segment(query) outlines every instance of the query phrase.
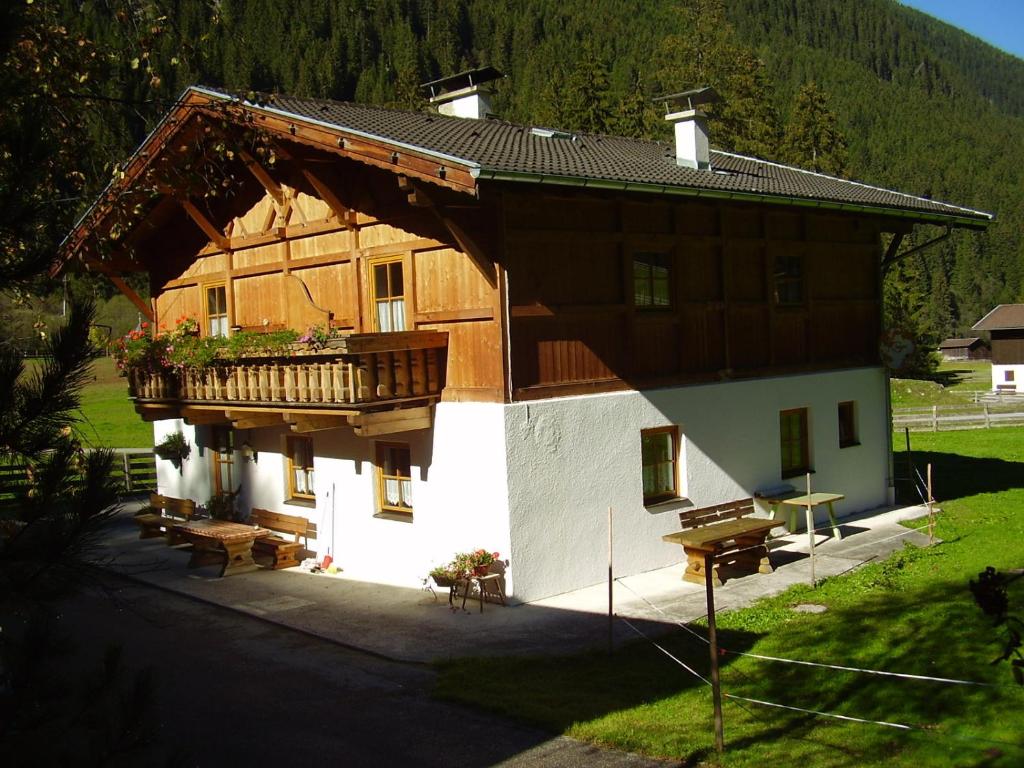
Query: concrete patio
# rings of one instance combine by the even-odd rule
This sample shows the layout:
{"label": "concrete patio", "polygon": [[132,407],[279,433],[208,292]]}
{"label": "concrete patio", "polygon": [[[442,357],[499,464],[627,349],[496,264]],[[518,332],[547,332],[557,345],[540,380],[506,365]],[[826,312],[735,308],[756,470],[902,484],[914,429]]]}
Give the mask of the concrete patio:
{"label": "concrete patio", "polygon": [[[447,590],[410,589],[349,579],[343,574],[311,573],[304,569],[264,570],[219,578],[215,567],[188,570],[188,552],[167,547],[161,539],[140,540],[130,513],[138,506],[129,504],[118,517],[100,553],[108,568],[143,583],[253,616],[347,646],[395,660],[419,662],[468,656],[554,654],[604,647],[607,642],[607,584],[601,584],[539,601],[505,607],[487,602],[482,614],[472,598],[465,609],[449,610]],[[923,507],[882,509],[841,519],[842,540],[820,533],[816,539],[815,578],[835,576],[901,549],[906,541],[924,547],[929,541],[923,532],[910,532],[898,522],[927,514]],[[667,568],[618,579],[614,589],[615,613],[647,634],[668,631],[673,622],[697,619],[706,613],[704,586],[682,581],[683,562]],[[776,572],[728,579],[715,593],[717,610],[736,609],[800,583],[811,582],[807,534],[799,533],[771,540],[771,559]],[[613,624],[616,644],[637,638],[636,632],[621,620]]]}

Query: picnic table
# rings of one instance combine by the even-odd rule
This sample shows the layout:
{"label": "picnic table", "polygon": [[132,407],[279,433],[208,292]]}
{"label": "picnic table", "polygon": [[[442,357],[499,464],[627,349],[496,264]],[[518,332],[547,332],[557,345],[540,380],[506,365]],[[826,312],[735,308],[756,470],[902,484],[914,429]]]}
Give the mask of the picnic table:
{"label": "picnic table", "polygon": [[175,534],[192,544],[192,553],[188,567],[193,568],[211,564],[222,564],[220,577],[259,569],[252,556],[253,543],[256,539],[272,535],[270,530],[256,526],[215,519],[194,520],[174,526]]}

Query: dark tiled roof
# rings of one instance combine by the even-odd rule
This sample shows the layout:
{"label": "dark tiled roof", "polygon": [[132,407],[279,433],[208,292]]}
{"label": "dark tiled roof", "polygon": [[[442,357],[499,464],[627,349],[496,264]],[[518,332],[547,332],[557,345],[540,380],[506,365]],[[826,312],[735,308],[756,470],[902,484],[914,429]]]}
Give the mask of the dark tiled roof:
{"label": "dark tiled roof", "polygon": [[952,338],[942,341],[939,345],[938,349],[945,349],[969,347],[979,342],[979,338],[975,337],[973,338]]}
{"label": "dark tiled roof", "polygon": [[[950,217],[985,224],[993,218],[987,213],[743,156],[712,150],[711,157],[712,171],[685,168],[676,164],[671,143],[598,135],[576,134],[569,138],[539,136],[529,127],[494,119],[480,120],[444,116],[434,113],[395,110],[376,106],[276,95],[261,95],[251,105],[303,120],[316,121],[342,131],[351,131],[467,165],[482,179],[518,175],[530,177],[544,176],[633,186],[640,189],[655,187],[763,197],[795,198],[813,202],[878,208],[906,214],[923,213],[923,218]],[[204,88],[195,90],[220,97],[236,98],[230,93]]]}
{"label": "dark tiled roof", "polygon": [[1024,328],[1024,304],[1003,304],[996,307],[971,328],[974,330],[983,330],[987,331]]}

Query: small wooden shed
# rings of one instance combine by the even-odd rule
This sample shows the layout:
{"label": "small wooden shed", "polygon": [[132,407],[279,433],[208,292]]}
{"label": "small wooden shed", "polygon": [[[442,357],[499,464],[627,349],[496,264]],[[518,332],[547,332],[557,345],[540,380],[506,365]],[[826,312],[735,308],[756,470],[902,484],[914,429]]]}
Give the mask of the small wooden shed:
{"label": "small wooden shed", "polygon": [[978,360],[990,358],[990,350],[981,338],[949,338],[940,343],[938,349],[944,360]]}

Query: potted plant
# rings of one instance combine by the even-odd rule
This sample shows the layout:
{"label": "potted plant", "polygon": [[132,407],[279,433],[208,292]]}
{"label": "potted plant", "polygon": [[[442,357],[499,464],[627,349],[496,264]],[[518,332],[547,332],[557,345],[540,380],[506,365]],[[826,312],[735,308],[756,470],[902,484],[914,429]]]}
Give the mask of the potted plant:
{"label": "potted plant", "polygon": [[171,461],[175,468],[181,471],[182,463],[190,454],[191,449],[189,443],[182,433],[177,431],[169,434],[159,443],[153,449],[155,454],[162,459]]}
{"label": "potted plant", "polygon": [[429,576],[434,582],[436,586],[449,588],[453,586],[460,580],[464,578],[464,574],[456,569],[453,563],[436,567],[430,571]]}
{"label": "potted plant", "polygon": [[206,512],[214,519],[228,521],[236,521],[236,516],[235,501],[240,489],[233,492],[214,494],[205,504]]}
{"label": "potted plant", "polygon": [[493,552],[483,549],[479,549],[473,551],[457,554],[453,564],[459,571],[468,574],[478,576],[486,575],[489,571],[491,565],[497,561],[500,556],[499,552]]}

